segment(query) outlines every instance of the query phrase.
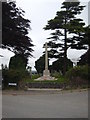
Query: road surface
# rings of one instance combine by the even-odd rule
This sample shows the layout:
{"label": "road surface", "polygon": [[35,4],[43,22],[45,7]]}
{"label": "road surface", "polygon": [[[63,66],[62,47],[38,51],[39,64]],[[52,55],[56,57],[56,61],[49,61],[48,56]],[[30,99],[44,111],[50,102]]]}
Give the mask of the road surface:
{"label": "road surface", "polygon": [[80,92],[69,92],[61,93],[63,92],[58,93],[50,94],[52,93],[44,94],[42,91],[41,94],[20,94],[22,95],[16,94],[3,94],[2,99],[2,114],[3,118],[88,118],[88,93],[87,91],[84,91]]}

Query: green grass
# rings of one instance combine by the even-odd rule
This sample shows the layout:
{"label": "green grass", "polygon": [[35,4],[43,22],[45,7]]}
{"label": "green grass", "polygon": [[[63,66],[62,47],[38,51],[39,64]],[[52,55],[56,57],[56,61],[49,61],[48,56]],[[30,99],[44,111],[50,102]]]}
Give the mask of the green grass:
{"label": "green grass", "polygon": [[[57,76],[57,80],[50,80],[38,81],[33,80],[36,79],[41,76],[37,75],[32,75],[32,78],[28,77],[23,79],[23,80],[25,83],[29,83],[36,82],[34,83],[38,82],[42,83],[40,82],[47,83],[52,83],[50,82],[59,83],[65,83],[69,81],[67,80],[62,76]],[[55,76],[55,78],[56,78],[56,77]]]}

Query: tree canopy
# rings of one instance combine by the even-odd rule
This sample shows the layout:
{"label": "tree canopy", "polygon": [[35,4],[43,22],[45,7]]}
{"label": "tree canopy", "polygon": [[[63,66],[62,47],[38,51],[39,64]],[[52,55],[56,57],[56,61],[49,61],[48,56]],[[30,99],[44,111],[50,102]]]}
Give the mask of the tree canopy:
{"label": "tree canopy", "polygon": [[[62,75],[64,71],[63,70],[64,62],[63,57],[58,58],[56,61],[54,61],[50,67],[51,72],[59,72],[60,73],[61,71]],[[72,69],[73,64],[72,63],[68,58],[67,61],[67,69],[66,67],[67,72],[71,67]]]}
{"label": "tree canopy", "polygon": [[87,48],[88,46],[88,49],[86,53],[85,54],[81,56],[81,60],[80,60],[79,64],[82,65],[88,64],[90,67],[90,56],[89,58],[90,54],[90,25],[89,25],[86,27],[85,28],[84,40],[83,38],[79,43],[80,44],[83,46]]}
{"label": "tree canopy", "polygon": [[35,67],[38,73],[43,73],[43,71],[45,67],[45,55],[43,55],[36,61],[35,62]]}
{"label": "tree canopy", "polygon": [[[35,61],[35,67],[38,73],[43,73],[43,71],[45,68],[45,54],[43,54],[39,59]],[[49,58],[48,60],[48,66],[49,64]]]}
{"label": "tree canopy", "polygon": [[9,64],[9,69],[20,70],[21,71],[22,70],[26,70],[27,62],[27,60],[21,55],[16,55],[12,57],[11,58]]}
{"label": "tree canopy", "polygon": [[[77,48],[77,44],[78,45],[80,49],[84,47],[80,44],[80,40],[82,40],[84,36],[83,35],[84,31],[85,33],[84,26],[85,24],[82,19],[76,17],[76,15],[79,15],[81,13],[85,6],[81,6],[79,1],[75,2],[64,2],[63,1],[62,6],[60,11],[57,11],[55,18],[48,21],[48,24],[43,28],[46,30],[51,30],[55,31],[51,33],[51,37],[47,38],[50,39],[52,39],[49,43],[51,46],[52,57],[59,58],[63,56],[64,58],[64,68],[63,66],[64,70],[64,74],[65,74],[67,66],[67,50],[69,47],[76,48]],[[73,36],[70,36],[71,35]]]}
{"label": "tree canopy", "polygon": [[25,10],[24,12],[21,8],[17,8],[16,5],[16,3],[12,1],[8,1],[10,2],[2,2],[2,14],[3,12],[2,17],[2,42],[1,47],[4,48],[5,48],[15,53],[16,54],[21,54],[25,57],[27,58],[28,56],[32,56],[32,54],[31,54],[33,50],[32,48],[33,46],[32,41],[30,37],[28,37],[28,35],[30,28],[30,20],[26,19],[24,16]]}

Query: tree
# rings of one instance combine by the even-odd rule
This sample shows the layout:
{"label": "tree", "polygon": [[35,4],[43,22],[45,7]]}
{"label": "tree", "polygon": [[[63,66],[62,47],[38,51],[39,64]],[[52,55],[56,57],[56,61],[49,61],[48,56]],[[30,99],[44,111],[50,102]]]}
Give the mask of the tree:
{"label": "tree", "polygon": [[82,41],[78,41],[80,42],[76,45],[79,46],[79,44],[83,46],[81,47],[84,47],[84,50],[86,48],[87,49],[88,48],[87,52],[83,55],[81,56],[81,60],[79,62],[80,65],[83,65],[88,64],[90,67],[90,57],[89,59],[90,53],[90,26],[89,24],[86,28],[85,26],[85,34],[83,35],[84,37],[85,38],[80,40]]}
{"label": "tree", "polygon": [[[59,11],[58,11],[55,18],[48,21],[48,24],[43,28],[46,30],[50,30],[50,29],[54,31],[55,32],[51,33],[52,37],[47,38],[50,39],[52,39],[52,41],[50,41],[51,46],[53,49],[51,50],[55,53],[54,54],[55,57],[64,56],[64,74],[65,74],[67,66],[67,49],[70,47],[74,46],[75,42],[80,40],[78,39],[82,39],[82,32],[84,32],[83,26],[84,28],[85,23],[82,22],[82,19],[78,19],[77,20],[76,15],[80,14],[82,10],[83,10],[85,6],[81,6],[80,3],[81,2],[63,2],[62,5],[61,9],[63,10]],[[70,37],[69,34],[72,34],[73,32],[73,37]],[[72,39],[73,38],[75,39]]]}
{"label": "tree", "polygon": [[84,65],[89,64],[90,65],[89,57],[90,53],[90,50],[88,50],[85,54],[81,56],[81,60],[79,61],[78,65]]}
{"label": "tree", "polygon": [[24,15],[25,11],[24,12],[21,8],[17,8],[16,5],[16,3],[12,1],[8,1],[10,2],[2,2],[2,14],[3,12],[2,17],[2,42],[1,47],[4,48],[5,48],[15,53],[16,54],[20,54],[26,58],[29,56],[32,56],[31,52],[34,50],[32,48],[33,46],[31,38],[28,37],[28,33],[30,29],[30,20],[26,19],[25,19]]}
{"label": "tree", "polygon": [[23,69],[25,72],[27,64],[27,60],[21,55],[16,55],[12,57],[11,58],[9,64],[9,69],[18,70],[22,71]]}
{"label": "tree", "polygon": [[[53,62],[51,66],[50,67],[51,71],[56,72],[54,71],[61,72],[63,75],[63,68],[64,64],[63,57],[60,58]],[[68,70],[73,66],[71,61],[68,59],[67,60],[67,64],[68,62],[67,66],[67,70]]]}
{"label": "tree", "polygon": [[[44,54],[36,61],[35,62],[35,67],[37,71],[39,74],[42,73],[43,73],[43,71],[45,68],[45,54]],[[49,64],[49,60],[48,58],[48,62]]]}
{"label": "tree", "polygon": [[40,75],[41,72],[42,74],[45,67],[45,55],[43,55],[36,61],[35,62],[35,67],[37,71]]}

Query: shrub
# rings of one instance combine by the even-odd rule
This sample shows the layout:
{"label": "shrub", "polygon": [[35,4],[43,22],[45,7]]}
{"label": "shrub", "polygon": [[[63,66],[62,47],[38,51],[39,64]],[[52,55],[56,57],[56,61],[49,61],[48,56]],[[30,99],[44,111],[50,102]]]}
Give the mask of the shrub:
{"label": "shrub", "polygon": [[56,78],[59,78],[63,75],[59,72],[55,72],[50,75]]}
{"label": "shrub", "polygon": [[2,75],[4,80],[3,81],[4,87],[7,87],[8,85],[8,83],[17,83],[18,84],[20,80],[23,80],[21,79],[27,75],[27,72],[23,71],[10,69],[11,70],[4,70],[2,71]]}
{"label": "shrub", "polygon": [[89,72],[88,71],[90,68],[89,69],[88,65],[83,65],[85,66],[77,66],[73,68],[72,68],[66,73],[65,77],[70,80],[77,78],[79,78],[83,80],[88,80],[89,76]]}

